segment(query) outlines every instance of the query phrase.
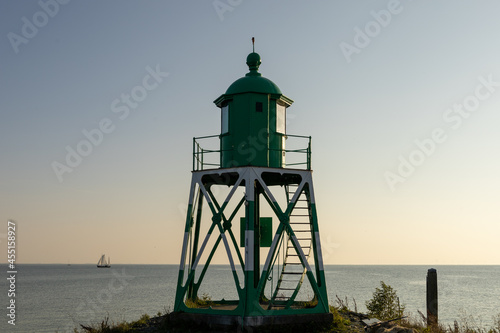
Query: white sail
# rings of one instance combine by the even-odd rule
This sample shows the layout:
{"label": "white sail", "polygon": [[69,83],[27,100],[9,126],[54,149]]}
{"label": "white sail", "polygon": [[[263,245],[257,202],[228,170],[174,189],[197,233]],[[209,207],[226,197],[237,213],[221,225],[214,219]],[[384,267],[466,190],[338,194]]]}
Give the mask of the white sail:
{"label": "white sail", "polygon": [[99,260],[97,264],[97,267],[110,267],[110,259],[109,257],[107,263],[106,260],[104,253]]}

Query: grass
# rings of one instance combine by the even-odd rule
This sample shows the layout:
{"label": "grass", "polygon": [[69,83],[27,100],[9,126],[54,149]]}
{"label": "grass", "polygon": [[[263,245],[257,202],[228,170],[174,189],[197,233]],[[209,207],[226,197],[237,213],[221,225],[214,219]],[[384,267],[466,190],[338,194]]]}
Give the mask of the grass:
{"label": "grass", "polygon": [[415,329],[417,332],[428,333],[500,333],[500,313],[493,318],[493,325],[487,328],[484,325],[481,320],[477,320],[472,316],[465,313],[467,312],[462,312],[459,320],[455,320],[453,326],[449,325],[447,326],[440,324],[428,327],[426,321],[426,316],[419,311],[419,316],[416,318],[412,316],[403,320],[401,326]]}
{"label": "grass", "polygon": [[75,329],[74,332],[77,333],[113,333],[134,332],[136,329],[148,326],[151,319],[149,315],[145,314],[138,320],[133,322],[109,323],[109,317],[107,317],[101,322],[95,325],[91,326],[80,325],[82,330]]}
{"label": "grass", "polygon": [[[91,326],[80,325],[80,329],[75,328],[74,333],[116,333],[139,332],[179,332],[202,332],[193,327],[172,327],[169,321],[169,311],[165,309],[164,313],[158,312],[157,316],[152,318],[145,313],[138,321],[115,323],[110,322],[108,316],[102,321]],[[472,316],[462,312],[459,320],[454,322],[454,324],[446,326],[441,324],[430,327],[427,326],[426,316],[419,311],[417,316],[405,313],[406,318],[391,324],[411,329],[416,333],[500,333],[500,313],[493,318],[493,325],[486,328],[481,320],[476,319]],[[342,299],[337,296],[334,306],[330,305],[329,308],[333,316],[332,323],[327,327],[309,327],[310,332],[327,333],[331,332],[346,333],[362,333],[364,330],[360,320],[369,317],[365,314],[358,313],[356,302],[354,298],[350,304],[348,298]],[[204,307],[209,306],[213,303],[209,295],[205,294],[201,298],[191,302],[193,307]],[[291,331],[287,329],[281,331],[284,332]],[[351,303],[355,307],[351,310]],[[272,332],[281,332],[273,329]]]}
{"label": "grass", "polygon": [[337,294],[336,296],[336,301],[335,301],[337,305],[335,306],[342,312],[353,312],[358,313],[357,303],[356,302],[354,298],[353,299],[354,308],[355,309],[351,310],[349,300],[346,295],[345,299],[341,299]]}
{"label": "grass", "polygon": [[[418,311],[418,315],[415,316],[407,312],[402,313],[407,317],[393,323],[399,326],[412,329],[418,333],[500,333],[500,313],[493,317],[493,324],[486,328],[484,324],[480,319],[475,319],[472,315],[468,315],[464,310],[460,315],[459,320],[454,321],[453,326],[440,324],[432,326],[427,326],[427,318],[422,312]],[[349,324],[341,319],[343,318],[338,315],[358,314],[356,302],[353,298],[354,309],[351,308],[348,298],[342,299],[336,296],[335,306],[330,306],[330,310],[334,315],[334,323],[332,332],[344,331]],[[348,328],[348,330],[352,331],[353,327]],[[367,317],[369,316],[361,314],[359,315]]]}
{"label": "grass", "polygon": [[302,308],[313,308],[317,306],[318,305],[318,301],[317,297],[313,297],[311,300],[307,301],[297,301],[293,304],[296,306]]}
{"label": "grass", "polygon": [[197,298],[193,300],[191,299],[186,299],[185,303],[187,307],[192,308],[203,308],[208,307],[214,304],[214,303],[211,298],[211,296],[205,293],[204,293],[201,298],[195,297]]}
{"label": "grass", "polygon": [[342,314],[341,310],[339,310],[339,308],[333,306],[329,306],[330,310],[330,311],[333,315],[333,319],[332,324],[330,327],[330,331],[333,332],[346,332],[351,324],[351,321],[344,316]]}

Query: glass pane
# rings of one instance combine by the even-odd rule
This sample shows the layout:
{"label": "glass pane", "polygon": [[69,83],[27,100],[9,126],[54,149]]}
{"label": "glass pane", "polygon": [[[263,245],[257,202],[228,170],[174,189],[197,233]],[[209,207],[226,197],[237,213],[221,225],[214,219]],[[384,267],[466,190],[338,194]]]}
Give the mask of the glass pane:
{"label": "glass pane", "polygon": [[286,136],[282,136],[282,148],[281,146],[282,152],[282,166],[285,167],[286,165],[285,159],[286,155],[286,151],[285,153],[286,148],[285,146]]}
{"label": "glass pane", "polygon": [[277,133],[286,134],[285,129],[286,118],[286,114],[285,112],[286,108],[285,107],[278,104],[276,106],[276,112],[277,116],[276,117],[277,121],[276,126],[276,131]]}
{"label": "glass pane", "polygon": [[228,106],[226,105],[227,106],[223,106],[221,110],[221,134],[223,134],[228,133],[229,121]]}

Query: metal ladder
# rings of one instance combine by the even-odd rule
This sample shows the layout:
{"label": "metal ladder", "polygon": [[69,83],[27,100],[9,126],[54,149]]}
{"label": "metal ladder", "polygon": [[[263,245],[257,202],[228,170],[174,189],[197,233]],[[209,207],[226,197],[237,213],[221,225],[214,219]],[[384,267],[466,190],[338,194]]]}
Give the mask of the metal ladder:
{"label": "metal ladder", "polygon": [[[273,294],[268,308],[289,308],[297,295],[304,279],[306,272],[295,249],[289,236],[285,233],[284,237],[285,251],[281,273],[275,290]],[[311,212],[309,202],[303,190],[297,199],[296,204],[290,216],[289,223],[294,232],[307,260],[308,260],[312,249],[311,216]],[[294,184],[285,186],[287,201],[289,204],[299,186]]]}

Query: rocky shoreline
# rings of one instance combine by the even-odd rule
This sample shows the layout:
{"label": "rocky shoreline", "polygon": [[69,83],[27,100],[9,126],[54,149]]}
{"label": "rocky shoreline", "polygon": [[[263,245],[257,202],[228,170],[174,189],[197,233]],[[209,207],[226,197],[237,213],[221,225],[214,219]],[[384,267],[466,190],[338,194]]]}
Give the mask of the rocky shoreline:
{"label": "rocky shoreline", "polygon": [[[301,330],[301,332],[315,332],[320,333],[324,332],[371,333],[415,333],[416,329],[399,326],[396,322],[386,322],[374,323],[367,315],[350,311],[343,311],[341,312],[335,311],[333,320],[330,326],[326,327],[313,327],[314,325],[305,330]],[[116,330],[112,328],[100,330],[82,325],[83,332],[93,333],[104,332],[132,332],[145,333],[168,332],[172,333],[183,332],[201,333],[208,332],[221,332],[221,330],[208,327],[201,327],[193,325],[186,326],[173,324],[173,314],[170,313],[165,315],[153,317],[147,320],[134,323],[126,330]],[[275,327],[270,326],[260,329],[250,329],[246,332],[252,333],[263,332],[298,332],[296,327]],[[225,331],[228,332],[245,332],[240,329],[234,328]]]}

